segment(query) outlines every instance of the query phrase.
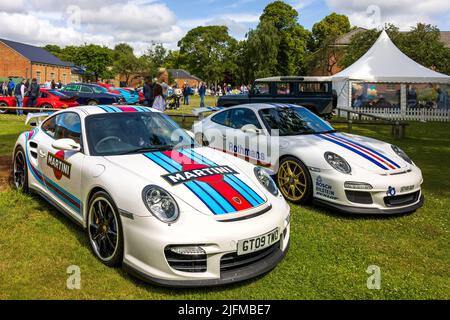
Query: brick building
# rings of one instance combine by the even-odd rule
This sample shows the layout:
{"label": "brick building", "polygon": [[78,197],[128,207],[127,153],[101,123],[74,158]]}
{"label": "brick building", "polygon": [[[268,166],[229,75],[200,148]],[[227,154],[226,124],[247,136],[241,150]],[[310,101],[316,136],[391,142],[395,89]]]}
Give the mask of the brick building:
{"label": "brick building", "polygon": [[193,88],[198,88],[199,84],[202,80],[196,76],[192,75],[187,71],[183,69],[167,69],[168,72],[177,84],[179,88],[183,87],[184,83],[189,83],[189,85]]}
{"label": "brick building", "polygon": [[0,39],[0,78],[10,77],[30,79],[36,78],[40,84],[50,80],[60,81],[63,83],[67,83],[71,81],[71,69],[70,64],[61,60],[46,50],[42,48],[30,45],[3,39]]}

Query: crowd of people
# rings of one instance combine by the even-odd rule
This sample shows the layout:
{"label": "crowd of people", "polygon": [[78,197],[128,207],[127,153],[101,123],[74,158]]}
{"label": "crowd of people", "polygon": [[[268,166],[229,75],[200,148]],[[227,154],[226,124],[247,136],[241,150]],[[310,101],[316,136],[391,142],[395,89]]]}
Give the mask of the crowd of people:
{"label": "crowd of people", "polygon": [[[15,83],[11,77],[8,81],[4,81],[0,82],[1,94],[5,96],[14,96],[16,100],[16,107],[22,108],[23,107],[27,108],[28,107],[32,108],[36,107],[38,98],[40,93],[40,86],[38,83],[36,78],[34,78],[30,81],[24,79],[17,83]],[[23,115],[23,109],[17,109],[16,112],[17,115]],[[25,106],[24,101],[28,102],[26,104]],[[26,101],[25,97],[29,97]]]}

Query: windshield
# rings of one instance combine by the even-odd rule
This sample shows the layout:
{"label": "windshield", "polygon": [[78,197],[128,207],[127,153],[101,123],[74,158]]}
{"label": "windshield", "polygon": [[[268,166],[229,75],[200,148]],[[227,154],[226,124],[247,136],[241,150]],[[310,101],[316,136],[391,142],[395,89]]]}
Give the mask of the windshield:
{"label": "windshield", "polygon": [[171,150],[177,148],[192,147],[196,147],[195,142],[191,137],[172,120],[167,116],[162,113],[127,113],[105,114],[92,115],[86,118],[86,132],[88,140],[90,153],[94,156],[107,156],[142,153],[154,151]]}
{"label": "windshield", "polygon": [[260,116],[263,120],[270,131],[275,130],[279,130],[279,135],[284,136],[308,134],[315,134],[332,132],[336,131],[329,124],[313,113],[306,109],[301,107],[295,107],[283,107],[263,109],[259,111]]}

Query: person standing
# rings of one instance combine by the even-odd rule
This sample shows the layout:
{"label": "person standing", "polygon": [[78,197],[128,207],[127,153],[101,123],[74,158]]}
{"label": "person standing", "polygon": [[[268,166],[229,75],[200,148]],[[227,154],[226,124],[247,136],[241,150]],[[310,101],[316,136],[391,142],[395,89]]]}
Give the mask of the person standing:
{"label": "person standing", "polygon": [[[21,82],[17,84],[14,91],[14,95],[16,100],[16,107],[18,108],[22,108],[23,106],[23,102],[25,94],[25,89],[24,80],[21,81]],[[18,116],[23,115],[23,110],[21,109],[16,109],[16,113]]]}
{"label": "person standing", "polygon": [[33,78],[31,83],[28,89],[28,98],[29,102],[28,103],[29,107],[34,108],[36,107],[40,91],[40,87],[38,83],[36,78]]}
{"label": "person standing", "polygon": [[9,96],[13,96],[13,90],[15,86],[15,85],[14,81],[10,78],[8,84],[7,89],[8,87],[8,94]]}
{"label": "person standing", "polygon": [[198,92],[200,97],[200,106],[201,108],[205,107],[205,103],[206,87],[205,83],[201,82],[200,85]]}
{"label": "person standing", "polygon": [[184,104],[185,105],[189,105],[189,97],[191,93],[191,89],[192,90],[189,84],[187,83],[186,82],[183,88]]}
{"label": "person standing", "polygon": [[51,88],[52,90],[56,89],[56,82],[53,80],[51,80]]}
{"label": "person standing", "polygon": [[165,104],[165,100],[163,96],[163,89],[161,85],[159,84],[155,84],[153,90],[154,96],[153,94],[154,99],[152,107],[153,108],[162,112],[164,112],[166,108]]}
{"label": "person standing", "polygon": [[63,85],[61,81],[62,80],[59,80],[57,86],[58,89],[61,89]]}
{"label": "person standing", "polygon": [[154,85],[153,87],[152,79],[148,77],[149,78],[146,78],[143,88],[144,101],[144,105],[151,107],[153,104],[153,91]]}

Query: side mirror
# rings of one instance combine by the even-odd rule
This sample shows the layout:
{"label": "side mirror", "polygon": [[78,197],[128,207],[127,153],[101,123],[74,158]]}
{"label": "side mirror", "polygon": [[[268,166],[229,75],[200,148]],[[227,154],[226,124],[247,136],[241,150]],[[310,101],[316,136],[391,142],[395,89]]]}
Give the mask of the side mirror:
{"label": "side mirror", "polygon": [[250,124],[243,126],[241,129],[244,133],[257,135],[261,134],[261,130],[256,127],[256,126],[252,124]]}
{"label": "side mirror", "polygon": [[71,139],[58,139],[52,143],[52,147],[58,150],[69,151],[73,151],[77,152],[81,150],[81,146],[73,140]]}

